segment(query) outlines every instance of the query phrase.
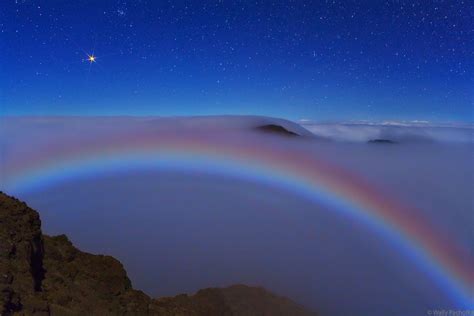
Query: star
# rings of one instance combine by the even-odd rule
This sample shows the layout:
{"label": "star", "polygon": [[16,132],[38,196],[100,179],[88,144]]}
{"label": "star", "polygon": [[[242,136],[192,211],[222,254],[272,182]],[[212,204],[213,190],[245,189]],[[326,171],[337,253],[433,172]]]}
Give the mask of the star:
{"label": "star", "polygon": [[89,54],[87,59],[91,64],[95,62],[96,62],[96,55],[95,57],[92,53],[90,56]]}

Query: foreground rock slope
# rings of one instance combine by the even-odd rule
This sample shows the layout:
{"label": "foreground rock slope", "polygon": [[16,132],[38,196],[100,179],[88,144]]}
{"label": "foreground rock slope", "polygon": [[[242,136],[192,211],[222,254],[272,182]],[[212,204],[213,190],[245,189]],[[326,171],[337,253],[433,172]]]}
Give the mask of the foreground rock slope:
{"label": "foreground rock slope", "polygon": [[274,295],[261,288],[237,285],[226,288],[212,288],[201,290],[191,296],[184,294],[173,297],[153,299],[140,291],[134,290],[121,263],[113,257],[86,253],[75,248],[65,235],[53,237],[43,235],[41,231],[41,223],[38,213],[30,208],[24,203],[0,192],[0,288],[1,292],[0,315],[184,315],[208,316],[217,315],[296,315],[315,315],[288,299]]}

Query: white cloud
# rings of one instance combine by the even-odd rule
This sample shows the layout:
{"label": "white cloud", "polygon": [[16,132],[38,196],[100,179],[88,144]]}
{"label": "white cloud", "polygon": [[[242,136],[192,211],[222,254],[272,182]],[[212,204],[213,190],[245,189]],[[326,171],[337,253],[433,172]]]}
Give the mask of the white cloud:
{"label": "white cloud", "polygon": [[339,141],[356,142],[366,142],[372,139],[388,139],[393,141],[406,142],[434,141],[472,143],[474,140],[474,125],[465,123],[451,123],[437,124],[423,120],[401,121],[390,121],[374,122],[362,121],[348,122],[320,123],[307,120],[300,120],[299,123],[317,136]]}

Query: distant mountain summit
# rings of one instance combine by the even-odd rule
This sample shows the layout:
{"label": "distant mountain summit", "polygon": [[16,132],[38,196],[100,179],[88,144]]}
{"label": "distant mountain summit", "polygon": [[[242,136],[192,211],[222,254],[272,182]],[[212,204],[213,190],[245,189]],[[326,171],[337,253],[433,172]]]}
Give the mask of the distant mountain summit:
{"label": "distant mountain summit", "polygon": [[372,139],[368,141],[368,143],[377,144],[396,144],[399,142],[388,139]]}
{"label": "distant mountain summit", "polygon": [[290,131],[283,127],[279,125],[273,124],[266,124],[268,125],[264,125],[256,127],[256,129],[264,132],[277,134],[287,136],[300,136],[300,135],[294,132]]}
{"label": "distant mountain summit", "polygon": [[142,292],[134,289],[121,263],[113,257],[86,253],[76,249],[65,235],[53,237],[43,235],[41,231],[41,223],[38,213],[18,200],[0,192],[0,289],[2,294],[0,298],[0,315],[166,315],[221,316],[284,315],[305,316],[314,314],[288,299],[274,295],[262,288],[236,285],[225,288],[212,288],[201,290],[191,296],[184,294],[172,297],[153,299]]}

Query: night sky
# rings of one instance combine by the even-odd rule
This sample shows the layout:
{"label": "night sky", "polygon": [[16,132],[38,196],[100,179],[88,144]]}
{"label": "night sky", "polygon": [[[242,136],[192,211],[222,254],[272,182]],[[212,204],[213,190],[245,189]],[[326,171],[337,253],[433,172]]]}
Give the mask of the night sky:
{"label": "night sky", "polygon": [[[3,0],[0,5],[0,110],[3,115],[177,115],[252,114],[282,117],[290,119],[333,120],[390,120],[473,121],[473,6],[469,1],[242,1],[63,1]],[[97,57],[94,62],[88,61],[88,55]]]}

